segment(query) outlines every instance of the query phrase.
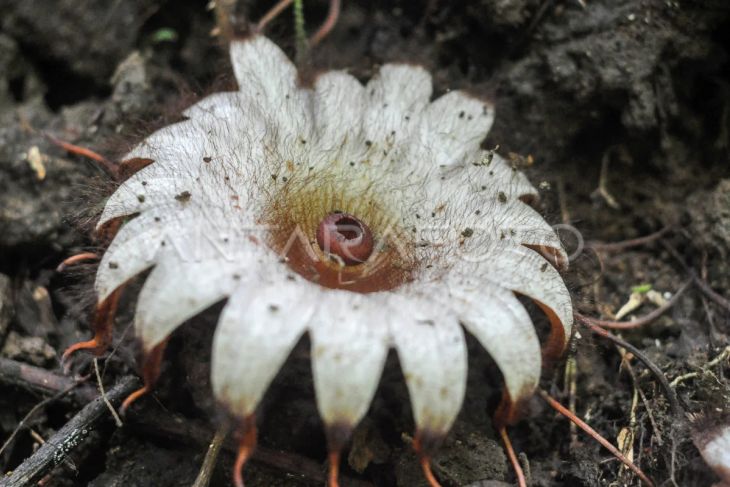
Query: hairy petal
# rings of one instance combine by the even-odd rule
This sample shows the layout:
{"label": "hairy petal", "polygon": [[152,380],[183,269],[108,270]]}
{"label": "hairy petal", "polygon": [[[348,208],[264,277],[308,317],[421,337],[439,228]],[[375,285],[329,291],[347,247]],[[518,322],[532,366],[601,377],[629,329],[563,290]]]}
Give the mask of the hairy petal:
{"label": "hairy petal", "polygon": [[284,157],[299,157],[311,134],[311,99],[310,92],[299,88],[297,69],[277,45],[263,36],[254,36],[247,39],[231,42],[230,52],[234,73],[241,93],[258,106],[258,111],[268,119],[270,134],[277,143],[277,148]]}
{"label": "hairy petal", "polygon": [[451,298],[456,300],[461,322],[489,353],[501,371],[505,382],[505,386],[512,399],[516,401],[532,394],[538,384],[541,371],[541,359],[540,344],[530,316],[512,292],[487,281],[456,276],[449,283]]}
{"label": "hairy petal", "polygon": [[399,143],[405,142],[417,129],[420,117],[427,105],[432,92],[431,75],[424,69],[417,66],[394,64],[388,64],[381,67],[380,71],[366,86],[366,106],[362,122],[363,137],[372,144],[370,149],[375,153],[389,150]]}
{"label": "hairy petal", "polygon": [[336,155],[346,142],[353,143],[359,131],[366,99],[365,94],[365,89],[356,78],[342,71],[331,71],[318,77],[314,86],[313,104],[315,131],[320,145],[319,149],[329,154]]}
{"label": "hairy petal", "polygon": [[306,330],[306,326],[317,306],[317,297],[320,291],[313,287],[294,280],[262,284],[259,280],[251,280],[239,288],[229,300],[221,315],[214,339],[212,361],[212,384],[215,395],[231,413],[243,418],[252,414],[275,376],[298,341]]}
{"label": "hairy petal", "polygon": [[148,352],[167,337],[172,331],[188,319],[194,316],[213,304],[230,295],[247,272],[243,265],[234,266],[218,259],[199,262],[180,262],[179,257],[170,252],[162,256],[145,282],[138,299],[135,317],[135,328],[137,336],[141,339],[144,350]]}
{"label": "hairy petal", "polygon": [[423,291],[422,297],[394,295],[389,298],[389,311],[391,334],[399,358],[411,399],[414,417],[418,430],[437,436],[443,436],[448,432],[462,405],[466,384],[467,362],[467,352],[462,328],[450,309],[444,309],[428,298],[429,294]]}
{"label": "hairy petal", "polygon": [[126,223],[119,231],[103,256],[97,271],[95,286],[99,301],[103,301],[116,289],[130,279],[153,265],[157,253],[165,239],[166,229],[173,227],[178,220],[167,212],[151,211]]}
{"label": "hairy petal", "polygon": [[318,309],[311,322],[312,364],[318,408],[325,423],[329,426],[354,427],[364,416],[371,402],[380,378],[389,346],[389,340],[386,311],[379,297],[351,293],[347,291],[327,290],[322,293]]}
{"label": "hairy petal", "polygon": [[419,134],[419,143],[414,145],[413,157],[420,158],[428,158],[433,161],[434,165],[450,165],[463,163],[465,158],[479,149],[480,144],[486,136],[494,121],[494,107],[489,103],[470,96],[460,91],[453,91],[442,96],[429,105],[422,118]]}
{"label": "hairy petal", "polygon": [[[483,278],[503,287],[528,296],[553,311],[563,327],[564,337],[566,345],[571,333],[573,321],[572,303],[570,298],[570,294],[558,271],[540,255],[529,249],[508,243],[503,245],[493,246],[483,260],[477,263],[472,263],[471,271]],[[462,267],[462,272],[468,271]]]}

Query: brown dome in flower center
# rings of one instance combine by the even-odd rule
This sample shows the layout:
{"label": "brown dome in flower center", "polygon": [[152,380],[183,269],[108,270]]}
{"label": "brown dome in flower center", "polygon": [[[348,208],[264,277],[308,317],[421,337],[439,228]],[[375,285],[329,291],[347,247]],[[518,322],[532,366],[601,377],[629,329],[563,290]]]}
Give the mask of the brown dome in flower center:
{"label": "brown dome in flower center", "polygon": [[355,216],[340,212],[333,212],[321,220],[316,231],[316,239],[320,249],[327,255],[340,259],[346,266],[355,265],[365,263],[373,253],[374,243],[372,233],[368,226]]}

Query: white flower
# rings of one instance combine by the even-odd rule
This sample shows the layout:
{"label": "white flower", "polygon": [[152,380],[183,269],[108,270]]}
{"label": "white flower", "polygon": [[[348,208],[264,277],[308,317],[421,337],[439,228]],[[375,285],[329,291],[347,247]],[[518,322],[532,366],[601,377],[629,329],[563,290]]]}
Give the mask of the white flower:
{"label": "white flower", "polygon": [[177,326],[217,301],[227,300],[214,336],[211,386],[220,405],[242,420],[252,418],[260,399],[299,338],[309,333],[317,405],[336,451],[369,408],[390,347],[396,349],[408,386],[420,445],[426,449],[448,433],[464,398],[467,363],[464,330],[474,335],[495,360],[504,377],[506,395],[496,419],[503,424],[516,419],[518,403],[534,393],[541,371],[541,349],[531,319],[514,293],[532,297],[552,320],[549,354],[561,353],[572,327],[572,309],[569,294],[556,268],[568,262],[558,237],[542,217],[527,204],[538,196],[525,177],[497,155],[479,148],[494,119],[491,104],[455,90],[433,101],[431,77],[422,67],[387,63],[366,86],[344,71],[328,71],[307,82],[276,45],[260,35],[231,44],[231,60],[240,91],[213,94],[184,111],[185,120],[157,131],[132,150],[126,157],[155,161],[125,181],[108,201],[99,224],[136,215],[123,225],[103,257],[95,283],[101,304],[128,280],[152,266],[137,303],[135,328],[153,369],[163,342]]}

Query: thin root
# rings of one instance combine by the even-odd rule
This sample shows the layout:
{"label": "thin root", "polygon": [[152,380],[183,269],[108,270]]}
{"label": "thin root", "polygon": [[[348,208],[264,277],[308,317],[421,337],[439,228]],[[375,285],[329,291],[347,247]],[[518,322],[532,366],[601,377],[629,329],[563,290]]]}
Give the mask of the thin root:
{"label": "thin root", "polygon": [[499,431],[502,440],[509,459],[516,475],[519,487],[527,487],[526,479],[522,467],[519,462],[506,429],[506,427],[502,427]]}
{"label": "thin root", "polygon": [[293,0],[281,0],[265,14],[256,25],[256,32],[262,32],[266,25],[276,18],[285,9],[292,4]]}
{"label": "thin root", "polygon": [[339,17],[341,6],[340,0],[330,0],[329,5],[329,9],[327,17],[323,23],[315,33],[311,37],[308,44],[312,47],[318,44],[329,34],[336,24]]}
{"label": "thin root", "polygon": [[681,408],[675,392],[670,386],[666,377],[656,364],[655,364],[642,352],[636,347],[621,338],[614,335],[605,329],[590,322],[584,319],[583,315],[576,314],[575,316],[578,321],[582,323],[593,332],[614,342],[615,344],[628,350],[649,369],[660,383],[669,402],[672,413],[676,418],[681,414]]}
{"label": "thin root", "polygon": [[101,155],[89,149],[63,141],[45,132],[44,135],[50,142],[68,152],[95,161],[106,171],[116,179],[118,168],[116,165]]}
{"label": "thin root", "polygon": [[543,390],[539,390],[539,395],[553,408],[559,413],[567,418],[607,449],[618,459],[634,472],[646,485],[653,487],[653,482],[644,474],[642,470],[626,457],[612,444],[593,429],[586,423],[579,418],[562,405]]}

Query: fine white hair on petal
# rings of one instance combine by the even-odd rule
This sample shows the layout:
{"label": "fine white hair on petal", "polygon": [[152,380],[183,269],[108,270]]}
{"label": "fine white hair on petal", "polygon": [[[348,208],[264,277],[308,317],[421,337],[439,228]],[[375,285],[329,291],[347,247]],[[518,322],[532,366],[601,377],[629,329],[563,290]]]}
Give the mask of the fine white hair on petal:
{"label": "fine white hair on petal", "polygon": [[232,295],[222,313],[214,337],[211,370],[212,387],[216,397],[236,416],[245,417],[253,413],[262,397],[295,345],[306,330],[306,326],[317,306],[320,290],[297,281],[298,277],[292,276],[292,280],[262,285],[258,278],[249,280]]}
{"label": "fine white hair on petal", "polygon": [[537,199],[538,195],[537,191],[524,174],[514,168],[511,164],[494,152],[479,150],[467,156],[463,162],[452,166],[445,166],[441,168],[441,173],[445,180],[455,185],[468,188],[470,193],[478,197],[494,199],[498,197],[509,200]]}
{"label": "fine white hair on petal", "polygon": [[125,155],[124,159],[142,158],[155,160],[157,164],[175,167],[180,164],[188,164],[192,161],[197,162],[203,157],[199,153],[203,152],[208,139],[206,130],[197,126],[189,121],[182,121],[164,127],[154,132],[134,147],[130,152]]}
{"label": "fine white hair on petal", "polygon": [[164,239],[165,230],[168,224],[177,221],[175,217],[164,211],[151,211],[128,222],[121,228],[104,254],[97,270],[95,286],[99,301],[103,301],[122,284],[153,265],[155,257]]}
{"label": "fine white hair on petal", "polygon": [[450,308],[445,308],[427,297],[431,294],[421,288],[418,295],[403,296],[396,292],[388,299],[391,336],[396,349],[410,395],[415,423],[418,430],[437,436],[446,436],[461,407],[466,389],[467,353],[462,327]]}
{"label": "fine white hair on petal", "polygon": [[208,119],[213,118],[224,120],[229,123],[235,123],[236,119],[241,117],[241,113],[245,107],[245,97],[239,92],[221,92],[209,95],[189,107],[182,112],[182,115],[195,121],[204,122]]}
{"label": "fine white hair on petal", "polygon": [[430,157],[435,165],[451,165],[464,162],[466,156],[476,151],[492,126],[494,119],[494,109],[490,103],[470,96],[460,91],[453,91],[442,96],[429,105],[422,116],[419,134],[419,144],[414,144],[415,153],[411,157],[422,158]]}
{"label": "fine white hair on petal", "polygon": [[[492,247],[489,253],[490,257],[474,266],[481,269],[471,268],[472,272],[477,272],[496,284],[525,295],[546,306],[554,312],[563,326],[565,344],[569,340],[573,322],[572,302],[566,286],[557,270],[544,258],[534,251],[523,247],[506,244]],[[462,272],[467,272],[467,268],[462,268]]]}
{"label": "fine white hair on petal", "polygon": [[457,307],[462,324],[475,337],[491,356],[502,373],[507,391],[514,402],[533,393],[539,382],[541,371],[541,357],[540,344],[531,319],[526,310],[512,292],[488,281],[473,279],[471,288],[465,281],[461,286],[453,284],[448,294],[458,302],[451,305]]}
{"label": "fine white hair on petal", "polygon": [[319,149],[334,157],[341,148],[340,146],[348,141],[353,143],[360,128],[365,102],[365,89],[356,78],[343,71],[331,71],[318,77],[315,82],[313,100],[313,112],[316,135],[320,145]]}
{"label": "fine white hair on petal", "polygon": [[432,91],[431,75],[422,67],[402,64],[388,64],[381,67],[378,73],[366,86],[366,107],[362,120],[363,142],[370,143],[373,151],[388,151],[397,143],[405,143],[418,128],[419,120],[429,101]]}
{"label": "fine white hair on petal", "polygon": [[377,388],[389,347],[389,339],[387,321],[387,311],[383,305],[382,296],[369,296],[337,290],[326,290],[322,294],[318,309],[311,322],[312,369],[318,407],[323,420],[329,426],[354,427],[366,413]]}
{"label": "fine white hair on petal", "polygon": [[177,254],[168,250],[157,262],[154,268],[146,280],[138,298],[135,316],[135,329],[137,337],[141,339],[144,351],[148,352],[166,338],[171,332],[185,321],[217,302],[230,295],[248,271],[245,259],[235,263],[216,260],[180,263]]}
{"label": "fine white hair on petal", "polygon": [[286,157],[297,157],[308,150],[307,143],[311,137],[312,128],[311,111],[311,91],[298,88],[298,70],[282,50],[273,42],[262,36],[256,36],[245,40],[231,42],[230,51],[232,65],[240,92],[259,106],[259,110],[271,124],[269,128],[278,144],[277,150]]}

